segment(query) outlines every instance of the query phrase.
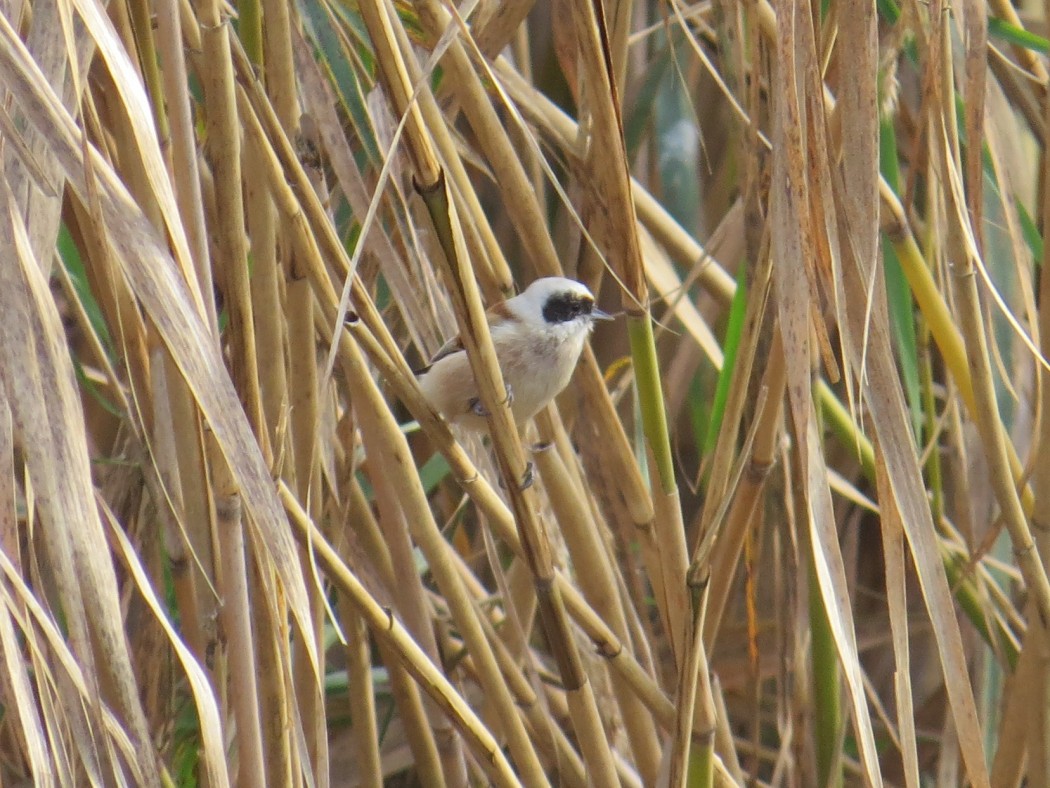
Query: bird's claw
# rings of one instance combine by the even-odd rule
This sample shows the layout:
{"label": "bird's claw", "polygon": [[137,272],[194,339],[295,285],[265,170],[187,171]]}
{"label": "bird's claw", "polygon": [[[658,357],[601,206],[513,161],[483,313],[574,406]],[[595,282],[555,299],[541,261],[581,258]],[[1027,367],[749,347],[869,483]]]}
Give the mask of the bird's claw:
{"label": "bird's claw", "polygon": [[519,488],[523,492],[531,487],[534,482],[534,464],[530,460],[526,465]]}
{"label": "bird's claw", "polygon": [[[486,418],[490,415],[489,411],[485,408],[481,401],[480,397],[473,397],[469,402],[469,410],[474,415],[482,418]],[[513,403],[514,397],[512,387],[508,384],[506,387],[506,402],[508,406]]]}
{"label": "bird's claw", "polygon": [[[519,484],[519,490],[523,492],[528,489],[533,485],[535,480],[534,465],[531,461],[527,462],[527,463]],[[506,486],[502,477],[499,477],[499,484],[502,489],[506,489]]]}
{"label": "bird's claw", "polygon": [[482,403],[479,397],[473,397],[469,403],[469,411],[478,417],[485,418],[489,417],[489,413]]}

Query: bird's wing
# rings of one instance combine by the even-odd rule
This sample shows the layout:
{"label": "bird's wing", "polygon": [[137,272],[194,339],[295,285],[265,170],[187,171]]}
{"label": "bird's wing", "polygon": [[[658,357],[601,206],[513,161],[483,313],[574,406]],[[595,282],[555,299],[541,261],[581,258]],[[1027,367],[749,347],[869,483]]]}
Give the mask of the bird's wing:
{"label": "bird's wing", "polygon": [[[428,371],[440,360],[455,353],[465,351],[461,336],[457,335],[448,341],[438,350],[425,367],[415,371],[416,376],[424,374]],[[498,331],[499,322],[514,317],[504,301],[494,305],[486,311],[490,326],[490,330]]]}
{"label": "bird's wing", "polygon": [[415,371],[416,376],[421,375],[427,372],[440,360],[454,353],[463,351],[464,347],[461,337],[458,335],[445,343],[434,355],[426,366],[420,369]]}

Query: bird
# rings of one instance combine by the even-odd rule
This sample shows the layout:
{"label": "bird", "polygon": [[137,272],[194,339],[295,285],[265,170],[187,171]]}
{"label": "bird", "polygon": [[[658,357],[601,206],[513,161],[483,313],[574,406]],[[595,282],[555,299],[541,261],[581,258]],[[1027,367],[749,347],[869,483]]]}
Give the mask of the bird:
{"label": "bird", "polygon": [[[594,296],[585,285],[564,277],[546,277],[535,280],[520,294],[490,307],[486,313],[492,339],[507,389],[513,418],[520,428],[568,385],[585,343],[597,320],[613,320],[611,316],[596,307]],[[480,400],[476,383],[461,339],[457,337],[446,343],[417,375],[419,384],[428,403],[452,424],[474,432],[486,429],[488,414]]]}

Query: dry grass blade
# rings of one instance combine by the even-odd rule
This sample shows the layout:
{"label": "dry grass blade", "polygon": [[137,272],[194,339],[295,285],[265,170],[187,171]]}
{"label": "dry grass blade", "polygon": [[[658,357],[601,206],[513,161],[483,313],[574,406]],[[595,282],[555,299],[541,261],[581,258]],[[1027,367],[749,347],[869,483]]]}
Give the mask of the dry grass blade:
{"label": "dry grass blade", "polygon": [[[887,785],[1047,783],[1047,525],[1036,503],[1047,499],[1049,278],[1039,274],[1047,222],[1044,10],[977,2],[649,2],[298,1],[34,0],[0,10],[0,247],[0,619],[0,782],[18,784],[531,785]],[[566,389],[529,424],[515,424],[490,323],[497,302],[546,274],[578,278],[620,322],[594,324]],[[435,413],[413,373],[458,330],[489,428],[479,439]],[[544,354],[558,348],[560,313],[549,304],[518,325]]]}
{"label": "dry grass blade", "polygon": [[16,259],[2,273],[4,324],[3,328],[4,382],[12,408],[15,441],[25,454],[27,473],[39,495],[47,556],[65,577],[60,583],[60,603],[65,610],[79,659],[84,661],[92,699],[90,714],[101,720],[102,683],[108,698],[125,718],[137,751],[136,771],[150,784],[159,783],[150,749],[146,722],[137,698],[138,692],[122,631],[117,624],[121,617],[112,565],[98,546],[105,543],[99,518],[85,493],[92,488],[84,430],[52,432],[47,424],[76,424],[80,418],[72,366],[65,353],[58,314],[29,243],[29,236],[16,209],[8,184],[0,185],[0,238]]}
{"label": "dry grass blade", "polygon": [[[182,278],[177,274],[171,256],[104,161],[89,146],[86,161],[81,157],[82,149],[75,136],[73,123],[35,68],[6,20],[0,17],[0,64],[8,84],[31,122],[52,132],[48,137],[51,153],[61,164],[72,185],[88,204],[97,197],[112,249],[126,279],[142,303],[179,366],[238,481],[253,523],[260,531],[289,595],[290,609],[304,627],[309,619],[304,585],[298,565],[290,561],[295,552],[263,462],[225,370]],[[85,178],[85,170],[92,172],[94,180]]]}

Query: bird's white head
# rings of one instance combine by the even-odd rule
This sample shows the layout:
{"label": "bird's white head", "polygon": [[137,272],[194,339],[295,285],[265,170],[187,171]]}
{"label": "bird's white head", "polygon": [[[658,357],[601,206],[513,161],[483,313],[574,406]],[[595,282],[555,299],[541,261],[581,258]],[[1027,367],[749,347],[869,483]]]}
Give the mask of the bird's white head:
{"label": "bird's white head", "polygon": [[596,308],[594,296],[584,284],[562,277],[547,277],[536,280],[522,293],[506,302],[506,306],[520,319],[537,327],[576,326],[590,326],[596,319],[612,319],[605,312]]}

